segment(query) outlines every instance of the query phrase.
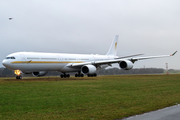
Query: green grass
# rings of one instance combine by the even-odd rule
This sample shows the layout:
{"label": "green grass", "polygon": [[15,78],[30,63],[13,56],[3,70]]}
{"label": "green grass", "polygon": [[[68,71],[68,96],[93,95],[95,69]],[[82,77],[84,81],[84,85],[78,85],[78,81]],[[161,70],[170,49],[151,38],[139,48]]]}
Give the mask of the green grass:
{"label": "green grass", "polygon": [[62,79],[55,77],[50,78],[46,77],[42,78],[25,78],[22,80],[8,79],[4,78],[0,79],[0,119],[43,119],[84,120],[92,120],[90,119],[99,120],[108,120],[119,119],[130,116],[162,108],[180,103],[180,75],[124,75],[120,76],[103,76],[95,78],[74,78]]}

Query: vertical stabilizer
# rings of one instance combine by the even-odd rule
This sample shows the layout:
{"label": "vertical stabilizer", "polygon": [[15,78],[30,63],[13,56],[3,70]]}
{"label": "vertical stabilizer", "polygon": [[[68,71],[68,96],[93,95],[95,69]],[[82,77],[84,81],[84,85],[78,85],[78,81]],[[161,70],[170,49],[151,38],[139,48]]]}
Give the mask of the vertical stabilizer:
{"label": "vertical stabilizer", "polygon": [[118,36],[119,37],[118,35],[115,35],[114,40],[112,42],[108,52],[106,55],[116,56],[117,52]]}

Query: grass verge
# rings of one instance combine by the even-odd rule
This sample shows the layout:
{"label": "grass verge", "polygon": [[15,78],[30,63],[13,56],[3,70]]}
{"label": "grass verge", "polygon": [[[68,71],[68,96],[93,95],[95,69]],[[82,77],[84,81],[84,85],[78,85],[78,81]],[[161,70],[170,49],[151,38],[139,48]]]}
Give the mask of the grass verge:
{"label": "grass verge", "polygon": [[8,79],[0,79],[0,119],[60,119],[67,120],[71,119],[76,120],[86,120],[95,119],[99,120],[101,119],[105,120],[114,119],[119,119],[130,116],[162,108],[180,103],[180,75],[124,75],[122,76],[103,76],[95,78],[75,78],[61,79],[56,77],[48,78],[26,78],[22,80]]}

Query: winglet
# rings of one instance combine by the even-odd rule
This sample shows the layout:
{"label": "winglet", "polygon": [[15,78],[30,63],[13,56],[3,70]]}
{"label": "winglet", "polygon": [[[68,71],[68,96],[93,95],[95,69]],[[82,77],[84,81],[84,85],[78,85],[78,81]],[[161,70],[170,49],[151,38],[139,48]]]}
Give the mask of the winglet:
{"label": "winglet", "polygon": [[176,51],[171,55],[169,56],[173,56],[178,52]]}

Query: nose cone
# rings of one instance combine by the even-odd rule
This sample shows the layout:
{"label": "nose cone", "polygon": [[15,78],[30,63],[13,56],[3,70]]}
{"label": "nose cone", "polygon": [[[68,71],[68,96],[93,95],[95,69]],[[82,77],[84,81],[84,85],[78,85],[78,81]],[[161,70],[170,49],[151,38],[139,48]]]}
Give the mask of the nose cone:
{"label": "nose cone", "polygon": [[10,66],[10,61],[6,59],[5,58],[2,62],[3,65],[7,68],[11,67]]}
{"label": "nose cone", "polygon": [[14,70],[14,67],[11,63],[12,61],[8,59],[4,59],[2,62],[3,66],[4,66],[9,69],[12,70]]}
{"label": "nose cone", "polygon": [[2,63],[5,67],[9,64],[8,63],[7,60],[3,60]]}

